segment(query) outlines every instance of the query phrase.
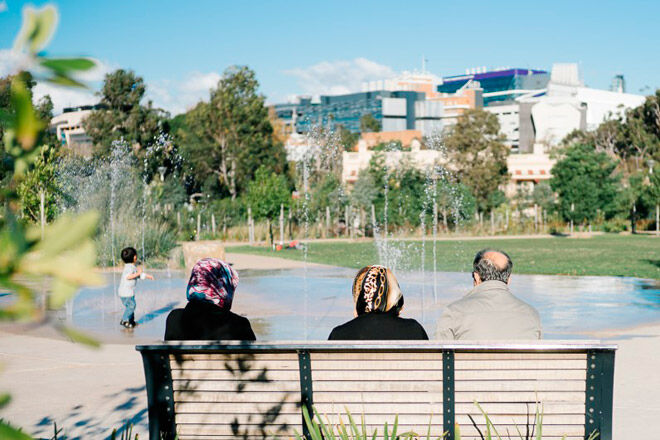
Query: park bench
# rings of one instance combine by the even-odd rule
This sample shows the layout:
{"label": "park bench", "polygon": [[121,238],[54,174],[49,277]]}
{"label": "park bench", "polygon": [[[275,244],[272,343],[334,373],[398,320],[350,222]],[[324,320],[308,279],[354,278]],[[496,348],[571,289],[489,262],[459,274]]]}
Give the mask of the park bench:
{"label": "park bench", "polygon": [[292,438],[294,431],[306,434],[301,407],[314,408],[333,423],[340,417],[347,423],[347,409],[358,422],[363,415],[370,433],[376,428],[381,437],[385,421],[391,426],[398,414],[399,433],[412,430],[425,436],[430,423],[432,439],[447,433],[446,439],[454,439],[454,423],[459,424],[462,438],[481,439],[470,415],[481,432],[485,432],[485,419],[474,402],[481,405],[503,438],[519,438],[518,430],[525,436],[534,423],[536,408],[543,409],[543,439],[585,439],[596,430],[599,440],[612,440],[613,379],[615,346],[589,342],[542,341],[530,343],[448,343],[424,341],[222,343],[192,341],[136,346],[142,355],[146,377],[150,440],[177,439]]}

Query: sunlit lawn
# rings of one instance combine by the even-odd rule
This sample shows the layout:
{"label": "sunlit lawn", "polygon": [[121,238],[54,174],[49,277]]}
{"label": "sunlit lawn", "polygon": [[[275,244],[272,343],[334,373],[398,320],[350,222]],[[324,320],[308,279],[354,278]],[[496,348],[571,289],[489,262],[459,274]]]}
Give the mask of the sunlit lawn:
{"label": "sunlit lawn", "polygon": [[[543,274],[593,275],[629,276],[660,279],[660,238],[650,236],[604,235],[590,238],[550,238],[437,241],[436,246],[436,268],[441,271],[469,271],[474,254],[480,249],[490,247],[505,250],[514,260],[514,271],[518,273]],[[370,241],[353,243],[345,242],[311,242],[308,249],[308,261],[331,265],[357,268],[378,262],[376,246]],[[426,267],[430,271],[433,267],[433,243],[427,240],[423,246],[421,241],[392,241],[393,246],[401,251],[399,267],[411,269],[420,269],[423,254]],[[303,260],[304,252],[291,250],[276,252],[264,247],[236,246],[227,248],[228,252],[245,253]]]}

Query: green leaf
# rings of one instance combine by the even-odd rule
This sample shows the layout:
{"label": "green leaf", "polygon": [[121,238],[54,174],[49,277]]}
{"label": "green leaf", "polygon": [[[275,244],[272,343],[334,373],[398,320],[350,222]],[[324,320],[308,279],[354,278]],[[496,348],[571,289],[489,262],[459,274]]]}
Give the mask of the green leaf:
{"label": "green leaf", "polygon": [[97,340],[86,334],[70,327],[64,326],[57,327],[62,333],[70,338],[74,342],[83,344],[95,348],[99,348],[101,344]]}
{"label": "green leaf", "polygon": [[455,440],[461,440],[460,427],[461,426],[457,423],[455,423],[454,430],[454,434]]}
{"label": "green leaf", "polygon": [[0,395],[0,408],[1,408],[7,405],[11,400],[11,395],[7,393]]}
{"label": "green leaf", "polygon": [[15,41],[14,46],[16,49],[21,50],[26,47],[32,54],[36,54],[44,49],[51,39],[56,29],[58,18],[57,9],[51,5],[47,5],[40,9],[36,9],[32,7],[25,7],[24,10],[22,27]]}
{"label": "green leaf", "polygon": [[97,211],[89,211],[75,217],[70,215],[66,215],[59,218],[56,222],[49,225],[45,228],[44,239],[35,248],[35,250],[49,256],[57,255],[76,246],[86,239],[92,236],[96,229],[99,217]]}
{"label": "green leaf", "polygon": [[41,66],[61,74],[65,74],[71,71],[84,71],[89,70],[96,66],[96,64],[93,60],[86,58],[45,58],[40,61]]}
{"label": "green leaf", "polygon": [[43,122],[39,118],[33,106],[30,93],[22,80],[17,76],[12,80],[11,87],[11,96],[10,100],[15,113],[15,121],[14,128],[16,139],[24,150],[29,151],[33,148],[40,132],[44,126]]}
{"label": "green leaf", "polygon": [[73,297],[78,288],[78,284],[67,281],[56,277],[51,284],[51,293],[48,297],[48,306],[50,310],[56,310],[60,308],[65,304],[67,300]]}
{"label": "green leaf", "polygon": [[28,435],[20,430],[13,427],[3,421],[0,421],[0,438],[4,440],[33,440],[31,436]]}
{"label": "green leaf", "polygon": [[87,88],[87,86],[83,83],[74,79],[67,75],[63,73],[58,73],[46,79],[46,81],[59,85],[67,87]]}

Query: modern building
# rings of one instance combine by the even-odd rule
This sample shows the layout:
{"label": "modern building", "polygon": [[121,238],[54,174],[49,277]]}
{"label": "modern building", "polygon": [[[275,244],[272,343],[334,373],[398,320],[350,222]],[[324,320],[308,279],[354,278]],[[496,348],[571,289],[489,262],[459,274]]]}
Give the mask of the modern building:
{"label": "modern building", "polygon": [[365,115],[370,114],[380,123],[382,131],[397,131],[415,129],[415,113],[416,103],[425,101],[425,94],[420,92],[406,91],[390,91],[382,90],[333,96],[321,95],[318,103],[311,102],[311,100],[302,100],[297,107],[296,124],[296,133],[305,133],[311,131],[314,126],[322,126],[334,129],[340,125],[354,133],[360,133],[360,120]]}
{"label": "modern building", "polygon": [[[585,86],[577,64],[554,64],[552,71],[552,75],[545,94],[538,97],[521,97],[518,102],[531,106],[530,115],[525,114],[525,118],[532,118],[530,123],[534,128],[534,143],[539,143],[547,147],[557,145],[567,134],[576,129],[585,130],[594,130],[609,117],[623,116],[626,110],[640,105],[646,100],[644,96],[625,93],[621,91],[613,91],[590,88]],[[618,89],[623,91],[623,86]]]}
{"label": "modern building", "polygon": [[470,69],[463,75],[443,77],[437,88],[438,93],[454,94],[470,82],[478,82],[483,91],[483,105],[488,106],[496,102],[509,101],[524,95],[534,94],[546,87],[550,77],[547,71],[534,69],[512,68],[500,68],[488,71],[484,68]]}
{"label": "modern building", "polygon": [[82,123],[84,118],[96,109],[101,108],[99,105],[90,105],[70,108],[64,108],[62,114],[56,116],[51,119],[49,129],[55,131],[56,135],[62,146],[68,148],[77,153],[86,156],[91,155],[93,146],[92,140],[86,133]]}

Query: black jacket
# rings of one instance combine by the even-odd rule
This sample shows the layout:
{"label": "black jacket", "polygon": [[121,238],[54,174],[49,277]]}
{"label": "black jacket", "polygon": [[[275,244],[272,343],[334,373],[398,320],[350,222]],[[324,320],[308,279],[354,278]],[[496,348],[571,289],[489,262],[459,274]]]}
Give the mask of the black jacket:
{"label": "black jacket", "polygon": [[423,327],[415,319],[406,319],[398,317],[394,312],[373,312],[363,314],[348,322],[333,329],[328,339],[331,340],[429,340],[428,336]]}
{"label": "black jacket", "polygon": [[200,301],[190,301],[184,309],[175,309],[170,312],[166,320],[165,340],[231,340],[254,341],[256,337],[251,327],[248,319],[229,311],[222,310],[212,303]]}

